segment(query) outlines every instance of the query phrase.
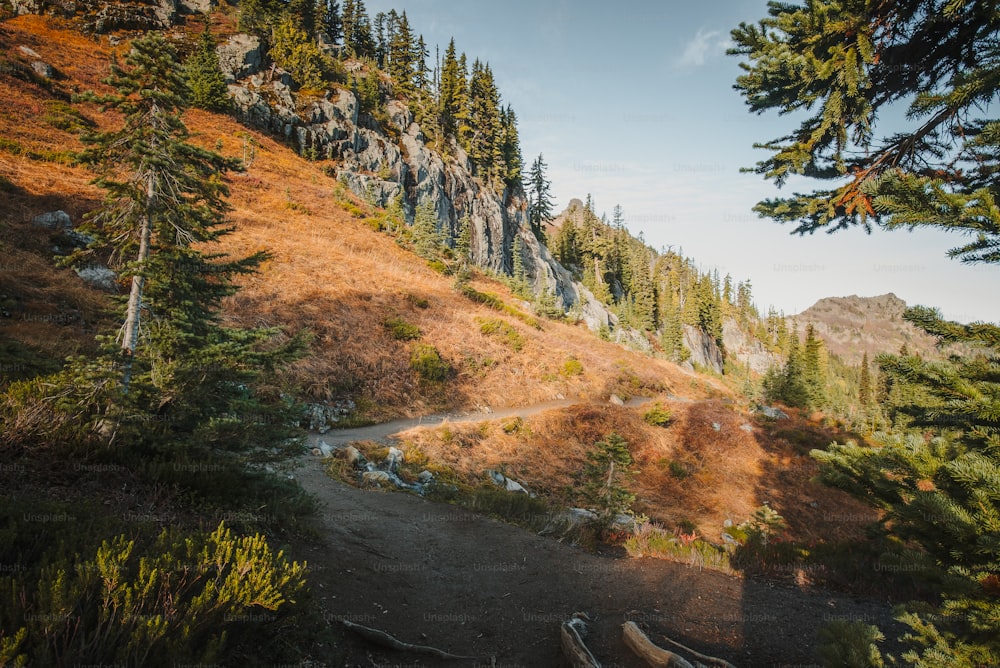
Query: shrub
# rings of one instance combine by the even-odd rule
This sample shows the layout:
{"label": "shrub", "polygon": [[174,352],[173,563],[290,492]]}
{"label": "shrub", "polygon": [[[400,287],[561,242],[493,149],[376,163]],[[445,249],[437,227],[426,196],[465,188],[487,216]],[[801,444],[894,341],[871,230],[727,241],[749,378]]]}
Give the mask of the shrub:
{"label": "shrub", "polygon": [[393,318],[384,322],[383,324],[393,338],[398,341],[405,341],[416,340],[420,338],[422,334],[420,328],[415,325],[409,323],[400,318]]}
{"label": "shrub", "polygon": [[451,371],[449,364],[441,358],[440,354],[434,346],[427,344],[416,344],[412,351],[410,361],[410,368],[426,381],[442,381],[446,380]]}
{"label": "shrub", "polygon": [[818,650],[819,657],[825,666],[842,666],[846,668],[880,668],[885,665],[881,654],[875,643],[884,641],[885,637],[877,627],[869,625],[861,621],[834,620],[821,629]]}
{"label": "shrub", "polygon": [[484,319],[477,318],[476,320],[479,325],[481,333],[498,339],[510,348],[516,352],[520,352],[523,348],[525,341],[524,337],[510,324],[496,318]]}
{"label": "shrub", "polygon": [[471,494],[463,501],[462,505],[477,512],[508,522],[520,525],[538,531],[548,524],[551,512],[547,504],[542,499],[534,498],[522,493],[514,493],[495,487],[480,487],[472,490]]}
{"label": "shrub", "polygon": [[665,427],[672,423],[673,419],[672,412],[660,403],[656,402],[649,410],[644,413],[643,418],[645,422],[653,426],[658,426]]}
{"label": "shrub", "polygon": [[561,372],[562,375],[567,378],[581,375],[583,372],[583,366],[581,362],[574,357],[571,357],[566,360],[562,367]]}
{"label": "shrub", "polygon": [[102,543],[88,559],[61,557],[32,573],[37,579],[33,586],[23,586],[27,576],[0,578],[0,615],[14,636],[0,639],[0,658],[14,665],[27,661],[35,665],[72,665],[102,662],[129,665],[176,665],[176,661],[213,663],[234,647],[233,637],[258,623],[278,620],[273,613],[291,603],[304,586],[305,566],[287,561],[281,552],[273,553],[261,535],[236,537],[222,525],[209,535],[185,535],[177,531],[165,531],[146,548],[123,534]]}
{"label": "shrub", "polygon": [[678,537],[662,528],[649,522],[645,522],[638,525],[637,529],[623,543],[628,554],[633,557],[648,557],[664,559],[683,563],[700,568],[707,568],[732,573],[733,570],[729,562],[729,555],[725,550],[694,535]]}
{"label": "shrub", "polygon": [[685,465],[675,460],[671,460],[668,465],[669,470],[671,475],[678,480],[682,480],[688,477],[689,473]]}

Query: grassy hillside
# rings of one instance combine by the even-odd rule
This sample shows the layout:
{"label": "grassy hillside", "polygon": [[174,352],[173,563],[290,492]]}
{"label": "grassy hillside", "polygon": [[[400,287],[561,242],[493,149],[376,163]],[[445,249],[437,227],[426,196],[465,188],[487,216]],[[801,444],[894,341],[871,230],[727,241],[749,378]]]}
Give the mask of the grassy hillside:
{"label": "grassy hillside", "polygon": [[[313,334],[310,354],[282,373],[282,390],[314,402],[349,397],[359,404],[359,421],[421,415],[438,410],[528,405],[558,398],[580,399],[581,405],[531,418],[519,426],[455,427],[415,434],[406,446],[469,484],[477,482],[485,468],[500,468],[555,503],[579,504],[579,470],[591,445],[614,430],[628,439],[634,463],[635,509],[670,528],[693,528],[716,542],[727,519],[739,524],[766,501],[789,521],[788,538],[803,541],[857,537],[870,514],[843,495],[817,486],[808,450],[842,436],[801,418],[776,424],[751,417],[743,400],[716,380],[686,372],[672,363],[633,352],[599,339],[582,325],[535,319],[503,284],[477,274],[470,285],[503,301],[504,312],[473,301],[455,289],[453,278],[441,274],[387,234],[374,231],[372,221],[382,215],[327,176],[332,163],[306,161],[275,139],[250,131],[226,116],[192,110],[185,119],[197,143],[239,159],[254,145],[254,157],[245,172],[228,175],[235,233],[225,238],[222,250],[237,255],[268,249],[274,257],[226,303],[226,316],[234,325],[283,327],[288,334],[305,329]],[[53,18],[21,17],[0,24],[0,37],[9,66],[0,69],[0,232],[5,258],[0,277],[0,298],[8,315],[0,320],[4,377],[9,379],[54,370],[65,355],[92,350],[94,334],[115,327],[103,313],[109,296],[87,287],[71,270],[58,268],[52,258],[58,237],[29,223],[38,214],[62,208],[76,222],[98,203],[89,172],[73,164],[69,151],[80,149],[79,128],[117,122],[91,105],[69,104],[70,93],[99,87],[111,54],[106,42],[94,43]],[[609,395],[656,397],[674,416],[668,427],[648,425],[637,412],[607,405]],[[17,74],[20,45],[31,47],[59,72],[54,82]],[[450,369],[442,381],[424,379],[411,361],[419,346],[435,348]]]}

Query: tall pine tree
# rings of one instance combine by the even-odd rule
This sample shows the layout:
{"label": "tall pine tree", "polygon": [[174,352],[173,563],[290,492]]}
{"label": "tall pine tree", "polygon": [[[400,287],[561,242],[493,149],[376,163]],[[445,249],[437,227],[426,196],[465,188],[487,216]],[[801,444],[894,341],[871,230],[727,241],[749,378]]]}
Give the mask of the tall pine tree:
{"label": "tall pine tree", "polygon": [[547,166],[544,161],[542,153],[532,163],[528,173],[526,188],[529,199],[528,218],[530,228],[537,238],[542,239],[544,235],[542,225],[552,218],[554,205],[551,195],[551,183],[546,176]]}
{"label": "tall pine tree", "polygon": [[[117,366],[122,398],[110,400],[119,406],[118,419],[132,411],[160,416],[155,428],[144,426],[142,439],[152,439],[155,432],[186,434],[189,444],[210,443],[220,437],[220,430],[246,431],[238,413],[257,405],[249,388],[263,369],[291,358],[299,347],[298,341],[268,353],[259,349],[276,333],[271,330],[240,330],[221,327],[218,316],[222,300],[236,291],[235,276],[252,272],[268,256],[263,251],[235,261],[205,248],[230,230],[225,221],[227,189],[220,176],[236,163],[186,142],[189,134],[181,119],[189,95],[173,48],[158,32],[134,41],[124,67],[114,64],[107,82],[116,92],[102,96],[90,94],[86,97],[120,113],[124,120],[121,129],[104,131],[85,137],[90,146],[80,158],[99,172],[95,183],[107,192],[103,204],[88,221],[87,230],[99,240],[90,248],[109,247],[114,265],[132,284],[122,315],[124,323],[117,340]],[[255,445],[249,437],[243,445]]]}

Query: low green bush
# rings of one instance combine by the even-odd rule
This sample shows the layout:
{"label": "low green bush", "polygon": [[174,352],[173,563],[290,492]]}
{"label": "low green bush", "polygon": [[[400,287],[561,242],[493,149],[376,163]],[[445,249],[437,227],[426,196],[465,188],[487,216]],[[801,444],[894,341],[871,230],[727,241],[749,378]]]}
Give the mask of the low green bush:
{"label": "low green bush", "polygon": [[525,342],[525,338],[515,328],[505,321],[495,318],[486,319],[478,318],[476,320],[480,327],[480,331],[483,335],[492,337],[498,339],[514,351],[519,352],[523,349]]}
{"label": "low green bush", "polygon": [[427,381],[438,382],[446,380],[451,372],[451,367],[440,355],[438,351],[434,346],[427,344],[416,344],[411,352],[410,367],[422,379]]}
{"label": "low green bush", "polygon": [[653,426],[658,426],[665,427],[671,424],[673,420],[673,416],[670,410],[665,407],[662,403],[657,402],[648,410],[644,413],[643,418],[645,422]]}
{"label": "low green bush", "polygon": [[236,536],[221,523],[212,534],[165,531],[151,541],[122,534],[106,540],[83,556],[51,556],[59,550],[50,549],[37,567],[0,579],[0,618],[5,624],[0,636],[0,665],[68,665],[105,664],[171,666],[181,663],[216,663],[233,656],[239,645],[280,619],[305,586],[305,565],[288,561],[281,552],[273,552],[262,535]]}
{"label": "low green bush", "polygon": [[408,341],[420,339],[422,333],[419,327],[407,322],[400,318],[393,318],[384,322],[383,324],[393,338],[398,341]]}

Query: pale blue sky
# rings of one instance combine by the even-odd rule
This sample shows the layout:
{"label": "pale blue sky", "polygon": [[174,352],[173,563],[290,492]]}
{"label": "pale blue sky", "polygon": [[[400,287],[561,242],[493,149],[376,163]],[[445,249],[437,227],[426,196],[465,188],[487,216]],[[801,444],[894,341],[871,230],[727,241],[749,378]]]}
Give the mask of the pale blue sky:
{"label": "pale blue sky", "polygon": [[[527,164],[543,152],[559,211],[573,198],[593,197],[599,213],[620,204],[631,232],[642,232],[650,246],[680,248],[704,267],[753,281],[755,300],[764,311],[770,304],[790,315],[827,296],[896,294],[909,303],[940,307],[947,317],[963,321],[982,320],[1000,322],[1000,301],[992,288],[1000,274],[1000,266],[965,266],[944,256],[947,249],[960,244],[964,238],[932,231],[865,234],[860,230],[806,237],[789,236],[790,228],[757,218],[750,208],[759,200],[781,193],[757,175],[738,173],[767,155],[751,146],[789,132],[793,119],[750,115],[732,84],[739,73],[738,58],[724,55],[730,30],[742,21],[755,21],[766,14],[766,0],[705,0],[695,3],[677,0],[508,0],[502,3],[473,0],[367,0],[368,13],[405,9],[415,32],[423,34],[432,52],[436,43],[444,50],[452,36],[459,50],[491,64],[504,100],[518,113],[522,150]],[[788,185],[783,191],[804,190],[811,186],[801,183]]]}

